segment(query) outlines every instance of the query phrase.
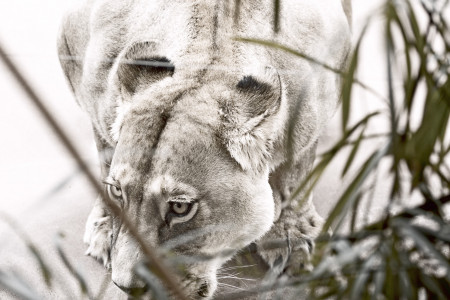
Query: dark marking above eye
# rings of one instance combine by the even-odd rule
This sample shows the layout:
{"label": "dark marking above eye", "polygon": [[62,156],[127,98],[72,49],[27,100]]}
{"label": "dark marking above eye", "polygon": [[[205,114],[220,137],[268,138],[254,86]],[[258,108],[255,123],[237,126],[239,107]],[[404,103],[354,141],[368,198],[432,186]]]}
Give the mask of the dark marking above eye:
{"label": "dark marking above eye", "polygon": [[238,83],[236,87],[240,90],[246,91],[257,92],[263,94],[270,91],[270,86],[266,84],[259,81],[252,76],[244,76]]}

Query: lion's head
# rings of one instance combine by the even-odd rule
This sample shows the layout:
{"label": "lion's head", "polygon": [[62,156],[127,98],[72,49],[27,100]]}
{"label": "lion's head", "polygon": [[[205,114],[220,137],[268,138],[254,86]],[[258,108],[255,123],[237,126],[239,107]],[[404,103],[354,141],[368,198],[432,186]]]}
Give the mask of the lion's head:
{"label": "lion's head", "polygon": [[[182,72],[178,75],[168,59],[159,57],[143,57],[136,47],[146,47],[148,43],[138,43],[125,53],[126,63],[119,63],[117,67],[117,87],[121,101],[114,126],[116,145],[106,183],[111,198],[119,204],[126,215],[130,218],[150,246],[168,249],[179,256],[187,257],[182,282],[188,294],[200,297],[210,297],[216,288],[216,271],[232,254],[260,237],[271,228],[274,217],[274,203],[268,179],[269,171],[268,159],[272,149],[271,141],[274,131],[278,130],[278,121],[282,100],[280,80],[276,71],[270,67],[261,67],[256,73],[239,76],[204,72],[201,81],[190,73],[188,78]],[[140,288],[143,284],[133,272],[133,267],[143,256],[139,247],[121,224],[120,219],[116,217],[113,222],[113,231],[111,255],[112,280],[123,289]],[[142,67],[147,63],[157,65],[162,62],[165,67]],[[151,85],[135,84],[144,80],[155,80]],[[135,79],[131,82],[120,79],[123,74]]]}

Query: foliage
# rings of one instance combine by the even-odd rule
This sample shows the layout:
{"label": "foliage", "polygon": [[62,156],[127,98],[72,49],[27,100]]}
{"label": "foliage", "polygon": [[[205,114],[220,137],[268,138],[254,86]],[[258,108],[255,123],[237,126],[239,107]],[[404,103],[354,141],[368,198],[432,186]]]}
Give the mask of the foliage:
{"label": "foliage", "polygon": [[[310,285],[310,298],[391,299],[447,299],[450,281],[449,240],[450,225],[444,211],[444,205],[450,201],[448,159],[449,141],[446,135],[450,109],[450,86],[449,77],[450,43],[448,25],[443,15],[444,9],[449,7],[447,2],[431,1],[403,1],[387,1],[383,11],[386,31],[386,62],[389,81],[387,111],[391,130],[384,138],[384,145],[374,151],[361,166],[354,179],[341,196],[323,228],[324,232],[333,224],[338,224],[334,229],[338,229],[344,216],[351,214],[352,220],[351,233],[347,235],[337,235],[319,245],[315,257],[316,267],[312,274],[314,278]],[[388,208],[379,222],[356,229],[354,223],[357,208],[368,194],[364,187],[369,174],[374,173],[383,160],[389,160],[392,181]],[[372,116],[368,116],[356,125],[357,130],[348,123],[351,101],[349,88],[344,78],[343,98],[342,102],[344,137],[338,144],[351,147],[344,174],[365,137],[366,123]],[[392,215],[389,208],[395,205],[404,205],[403,199],[408,199],[415,192],[420,194],[423,202],[420,206],[406,209],[398,215]],[[423,105],[422,117],[418,125],[413,122],[414,105]],[[359,50],[357,46],[346,78],[354,78],[355,63]],[[395,78],[401,78],[403,89],[393,89]],[[420,24],[418,14],[426,14],[427,24]],[[325,154],[321,161],[328,160],[335,150]],[[313,173],[320,171],[320,162]]]}

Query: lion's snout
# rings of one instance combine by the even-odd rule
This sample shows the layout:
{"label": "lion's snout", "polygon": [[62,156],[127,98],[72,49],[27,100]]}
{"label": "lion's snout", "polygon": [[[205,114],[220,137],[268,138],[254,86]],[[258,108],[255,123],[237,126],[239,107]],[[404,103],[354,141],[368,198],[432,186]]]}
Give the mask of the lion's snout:
{"label": "lion's snout", "polygon": [[[210,299],[213,295],[217,288],[217,281],[215,276],[209,277],[205,277],[189,276],[189,275],[180,280],[180,284],[183,286],[183,290],[190,299]],[[114,276],[114,270],[113,272],[112,281],[118,288],[130,296],[139,298],[148,292],[151,288],[137,277],[134,273],[122,274]]]}
{"label": "lion's snout", "polygon": [[193,299],[210,299],[213,295],[217,287],[217,283],[216,276],[211,274],[213,276],[203,276],[199,277],[191,275],[188,275],[184,278],[183,283],[184,289],[188,296]]}
{"label": "lion's snout", "polygon": [[113,281],[114,284],[120,289],[129,295],[131,295],[134,297],[139,297],[146,293],[148,289],[149,288],[145,285],[141,287],[131,287],[123,286]]}
{"label": "lion's snout", "polygon": [[120,289],[126,293],[130,295],[137,296],[141,296],[146,292],[148,288],[146,284],[132,271],[125,271],[119,272],[112,269],[112,280],[115,285]]}
{"label": "lion's snout", "polygon": [[[120,231],[111,251],[111,259],[112,271],[111,278],[114,284],[121,290],[131,296],[135,297],[139,297],[145,294],[153,294],[152,292],[147,293],[155,287],[158,289],[162,287],[160,281],[155,277],[151,279],[140,272],[141,267],[145,268],[145,258],[140,247],[133,238],[121,231]],[[211,299],[217,288],[216,270],[221,263],[216,260],[184,265],[183,272],[173,274],[185,293],[189,299]],[[151,240],[150,235],[145,235]]]}

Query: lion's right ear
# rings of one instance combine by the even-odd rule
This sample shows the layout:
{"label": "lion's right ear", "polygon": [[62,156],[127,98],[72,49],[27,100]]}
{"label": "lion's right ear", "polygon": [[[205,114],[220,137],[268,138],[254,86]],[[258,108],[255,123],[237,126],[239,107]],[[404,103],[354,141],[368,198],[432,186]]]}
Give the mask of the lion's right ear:
{"label": "lion's right ear", "polygon": [[154,82],[162,79],[168,76],[172,76],[175,70],[175,67],[167,57],[157,54],[157,43],[152,41],[147,41],[143,42],[138,42],[134,43],[123,51],[119,57],[116,74],[117,83],[121,86],[121,91],[131,96],[141,87],[145,87]]}
{"label": "lion's right ear", "polygon": [[221,134],[227,149],[230,154],[239,164],[243,170],[252,170],[260,172],[265,170],[272,151],[272,144],[275,132],[279,132],[281,127],[280,116],[280,111],[282,100],[282,94],[281,81],[277,71],[271,67],[265,67],[263,71],[256,75],[248,75],[243,77],[236,85],[237,92],[237,98],[225,102],[222,107],[220,112],[222,117],[222,130]]}

